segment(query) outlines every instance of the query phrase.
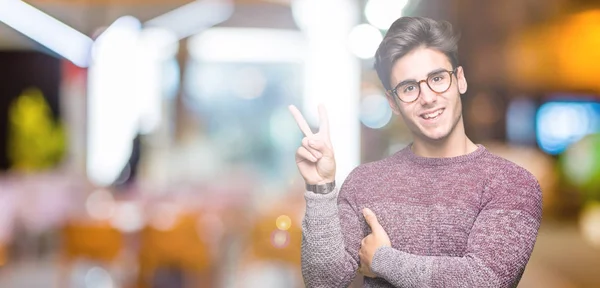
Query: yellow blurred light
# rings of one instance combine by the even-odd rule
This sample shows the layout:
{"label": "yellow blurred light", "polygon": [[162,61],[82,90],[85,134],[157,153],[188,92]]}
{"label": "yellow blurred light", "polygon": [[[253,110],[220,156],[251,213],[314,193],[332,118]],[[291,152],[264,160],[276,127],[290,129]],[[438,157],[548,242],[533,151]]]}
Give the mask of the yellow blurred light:
{"label": "yellow blurred light", "polygon": [[565,18],[560,22],[534,27],[517,36],[510,41],[507,47],[507,54],[509,71],[508,76],[511,82],[523,88],[542,88],[547,90],[564,89],[573,89],[577,90],[586,89],[600,91],[600,83],[597,79],[600,72],[600,49],[600,10],[589,10]]}
{"label": "yellow blurred light", "polygon": [[581,212],[580,217],[580,229],[583,237],[586,242],[592,246],[596,248],[600,248],[600,202],[592,202],[585,205]]}
{"label": "yellow blurred light", "polygon": [[276,225],[279,230],[288,230],[291,226],[291,219],[289,216],[285,215],[280,215],[276,220]]}
{"label": "yellow blurred light", "polygon": [[11,162],[13,170],[26,171],[31,171],[42,170],[55,165],[61,160],[65,150],[65,139],[64,130],[61,123],[53,119],[52,112],[41,90],[35,87],[31,87],[24,90],[20,96],[12,103],[9,109],[9,120],[8,157]]}
{"label": "yellow blurred light", "polygon": [[566,84],[573,83],[571,88],[577,88],[577,86],[594,87],[600,89],[600,85],[598,81],[600,57],[600,10],[591,10],[575,15],[567,20],[565,24],[558,27],[553,33],[556,38],[551,45],[555,46],[558,68]]}

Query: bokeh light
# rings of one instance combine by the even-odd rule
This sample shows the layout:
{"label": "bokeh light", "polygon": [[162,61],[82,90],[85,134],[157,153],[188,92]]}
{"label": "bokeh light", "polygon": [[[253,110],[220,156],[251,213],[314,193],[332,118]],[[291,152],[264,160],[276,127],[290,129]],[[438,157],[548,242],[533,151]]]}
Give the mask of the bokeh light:
{"label": "bokeh light", "polygon": [[89,215],[93,218],[99,220],[105,220],[110,218],[114,214],[115,208],[115,203],[114,199],[112,195],[108,190],[102,189],[98,189],[90,194],[87,198],[86,203],[86,209]]}
{"label": "bokeh light", "polygon": [[595,248],[600,248],[600,202],[592,202],[585,205],[580,215],[580,227],[582,236],[586,242]]}
{"label": "bokeh light", "polygon": [[594,161],[593,157],[590,157],[593,148],[589,140],[584,138],[580,141],[572,145],[564,154],[564,159],[565,173],[570,181],[576,185],[583,185],[591,179],[593,171]]}
{"label": "bokeh light", "polygon": [[390,121],[392,117],[392,111],[388,101],[385,96],[376,94],[372,94],[364,97],[361,102],[360,109],[360,121],[366,126],[370,128],[377,129],[381,128],[387,125]]}
{"label": "bokeh light", "polygon": [[354,27],[350,33],[348,38],[348,42],[349,48],[354,55],[362,59],[367,59],[372,58],[375,54],[379,45],[382,41],[383,37],[380,31],[376,28],[368,24],[361,24]]}
{"label": "bokeh light", "polygon": [[535,125],[536,105],[532,99],[528,98],[519,98],[510,102],[506,114],[506,136],[510,142],[518,144],[535,144]]}
{"label": "bokeh light", "polygon": [[393,22],[402,16],[402,11],[408,3],[408,0],[369,0],[365,7],[365,15],[368,21],[374,26],[382,30],[386,30],[390,27]]}
{"label": "bokeh light", "polygon": [[161,231],[168,231],[173,229],[180,215],[180,209],[177,205],[170,203],[158,203],[154,208],[155,210],[151,214],[150,225],[154,228]]}
{"label": "bokeh light", "polygon": [[277,248],[281,249],[287,247],[289,243],[290,239],[290,235],[289,235],[288,231],[276,230],[271,233],[271,242],[274,247]]}
{"label": "bokeh light", "polygon": [[276,220],[276,225],[279,230],[288,230],[291,226],[291,219],[289,216],[285,215],[280,215]]}
{"label": "bokeh light", "polygon": [[262,71],[254,67],[245,67],[236,71],[233,82],[228,84],[231,88],[235,94],[237,96],[244,99],[252,99],[260,97],[263,93],[265,89],[267,83],[267,79]]}
{"label": "bokeh light", "polygon": [[584,102],[568,102],[564,101],[560,102],[549,102],[542,105],[539,109],[536,116],[537,125],[536,130],[537,140],[541,149],[550,154],[558,154],[562,152],[571,144],[579,140],[586,135],[595,132],[600,128],[597,124],[600,117],[600,103]]}
{"label": "bokeh light", "polygon": [[93,267],[86,273],[85,278],[85,288],[110,288],[114,287],[113,281],[109,273],[104,269],[100,267]]}
{"label": "bokeh light", "polygon": [[576,187],[579,191],[583,193],[584,199],[589,200],[595,200],[600,201],[600,134],[593,134],[585,137],[568,148],[560,157],[560,168],[566,177],[567,181]]}
{"label": "bokeh light", "polygon": [[116,228],[124,232],[129,233],[139,231],[144,225],[144,221],[140,205],[134,202],[121,202],[116,205],[115,213],[111,220],[111,225]]}

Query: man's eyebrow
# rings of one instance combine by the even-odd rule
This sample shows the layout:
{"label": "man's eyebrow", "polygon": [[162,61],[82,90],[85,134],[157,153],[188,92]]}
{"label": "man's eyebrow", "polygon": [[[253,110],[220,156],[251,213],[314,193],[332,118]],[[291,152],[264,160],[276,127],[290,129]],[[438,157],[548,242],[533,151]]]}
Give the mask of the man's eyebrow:
{"label": "man's eyebrow", "polygon": [[427,74],[427,77],[430,77],[432,75],[437,74],[441,72],[444,72],[449,71],[447,69],[443,68],[439,68],[437,69],[432,71]]}
{"label": "man's eyebrow", "polygon": [[[430,76],[441,72],[448,71],[447,69],[443,68],[439,68],[434,70],[433,70],[428,73],[427,76],[427,77],[431,77]],[[414,79],[407,79],[400,82],[400,83],[395,86],[395,87],[399,87],[409,83],[413,83],[417,81]]]}

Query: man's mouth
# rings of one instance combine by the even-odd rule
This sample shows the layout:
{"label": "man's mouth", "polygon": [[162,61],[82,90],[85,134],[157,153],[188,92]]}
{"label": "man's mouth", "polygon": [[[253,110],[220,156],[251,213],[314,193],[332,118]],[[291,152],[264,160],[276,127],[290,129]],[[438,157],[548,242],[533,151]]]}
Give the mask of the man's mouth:
{"label": "man's mouth", "polygon": [[425,114],[421,114],[420,117],[427,120],[432,120],[437,118],[442,114],[445,109],[446,108],[441,108],[436,110]]}

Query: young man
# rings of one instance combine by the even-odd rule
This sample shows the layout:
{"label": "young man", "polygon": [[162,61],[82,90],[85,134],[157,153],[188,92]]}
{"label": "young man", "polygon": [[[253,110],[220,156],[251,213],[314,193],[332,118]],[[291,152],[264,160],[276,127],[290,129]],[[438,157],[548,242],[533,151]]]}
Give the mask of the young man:
{"label": "young man", "polygon": [[541,191],[537,180],[526,170],[487,151],[484,146],[473,143],[465,134],[460,95],[467,91],[467,83],[462,67],[458,66],[457,53],[458,38],[449,23],[418,17],[402,17],[391,26],[377,52],[375,67],[386,90],[389,103],[396,115],[400,115],[410,129],[414,139],[411,144],[385,159],[360,165],[351,172],[339,190],[335,183],[335,158],[329,135],[326,110],[320,105],[320,130],[314,135],[299,111],[291,105],[290,110],[306,136],[296,154],[297,166],[307,185],[305,195],[307,206],[303,222],[302,273],[307,287],[348,287],[358,271],[363,274],[365,287],[515,287],[521,278],[534,246],[541,220]]}

